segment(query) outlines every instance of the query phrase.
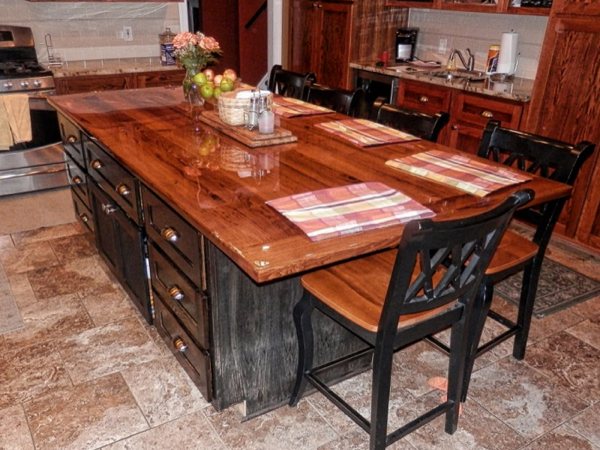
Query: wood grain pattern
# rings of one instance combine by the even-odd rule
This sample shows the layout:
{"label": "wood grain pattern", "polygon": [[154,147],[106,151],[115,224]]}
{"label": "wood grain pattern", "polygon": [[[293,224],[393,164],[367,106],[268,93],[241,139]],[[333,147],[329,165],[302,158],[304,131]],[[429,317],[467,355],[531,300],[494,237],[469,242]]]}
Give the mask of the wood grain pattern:
{"label": "wood grain pattern", "polygon": [[[523,186],[535,190],[537,203],[567,195],[571,188],[545,179],[537,178],[520,186],[507,188],[482,199],[476,198],[445,186],[407,175],[384,165],[386,160],[441,147],[437,144],[421,141],[364,149],[331,139],[327,132],[313,128],[314,124],[340,116],[281,119],[281,125],[299,137],[298,143],[253,150],[207,127],[194,134],[187,105],[183,101],[181,89],[150,88],[145,90],[113,91],[53,97],[50,102],[111,150],[116,158],[173,207],[254,280],[260,282],[281,278],[380,249],[388,248],[399,242],[403,227],[397,226],[313,243],[297,228],[264,202],[276,198],[308,191],[367,181],[379,181],[403,192],[436,212],[440,218],[466,215],[486,209]],[[233,150],[247,152],[254,165],[243,172],[221,167],[221,154]],[[207,150],[205,139],[211,144]]]}

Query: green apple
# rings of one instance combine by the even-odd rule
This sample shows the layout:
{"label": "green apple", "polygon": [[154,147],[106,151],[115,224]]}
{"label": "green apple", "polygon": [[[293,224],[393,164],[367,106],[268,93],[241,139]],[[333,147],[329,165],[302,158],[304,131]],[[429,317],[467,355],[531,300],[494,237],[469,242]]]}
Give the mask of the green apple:
{"label": "green apple", "polygon": [[232,91],[234,88],[234,81],[229,78],[223,77],[221,81],[219,86],[221,91],[224,92]]}
{"label": "green apple", "polygon": [[218,86],[214,88],[213,94],[214,98],[219,98],[222,92],[222,89]]}
{"label": "green apple", "polygon": [[197,85],[201,86],[205,84],[208,81],[206,75],[202,72],[200,72],[193,76],[193,82]]}
{"label": "green apple", "polygon": [[211,98],[214,94],[214,85],[211,83],[206,83],[200,87],[200,93],[202,97],[206,99]]}

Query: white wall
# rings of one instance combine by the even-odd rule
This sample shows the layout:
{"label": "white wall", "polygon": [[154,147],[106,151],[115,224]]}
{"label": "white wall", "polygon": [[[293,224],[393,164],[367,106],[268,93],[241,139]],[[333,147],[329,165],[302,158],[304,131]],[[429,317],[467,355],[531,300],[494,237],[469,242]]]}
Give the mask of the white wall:
{"label": "white wall", "polygon": [[[31,27],[33,31],[38,57],[42,63],[47,61],[44,39],[45,34],[51,33],[55,51],[67,61],[139,57],[158,57],[159,53],[158,35],[168,26],[175,33],[180,32],[179,19],[179,3],[73,2],[28,2],[24,0],[1,0],[2,15],[0,22],[5,25],[15,25]],[[133,41],[125,41],[117,36],[124,26],[132,26]]]}
{"label": "white wall", "polygon": [[[519,42],[518,49],[521,54],[516,76],[534,80],[536,73],[548,17],[538,16],[476,13],[470,13],[416,9],[410,9],[409,26],[420,27],[417,54],[421,59],[436,59],[445,64],[452,48],[463,50],[468,47],[476,54],[476,69],[484,70],[489,46],[500,43],[502,33],[514,30],[519,34]],[[447,50],[442,53],[437,52],[440,39],[447,39]]]}

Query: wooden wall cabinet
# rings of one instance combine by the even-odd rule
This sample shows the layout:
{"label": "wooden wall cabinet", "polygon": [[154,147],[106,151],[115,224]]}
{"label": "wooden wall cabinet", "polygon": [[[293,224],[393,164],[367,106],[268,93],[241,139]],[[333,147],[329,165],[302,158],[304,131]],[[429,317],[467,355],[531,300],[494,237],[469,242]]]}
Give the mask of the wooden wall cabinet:
{"label": "wooden wall cabinet", "polygon": [[352,1],[330,1],[294,0],[290,9],[291,13],[290,22],[290,69],[299,72],[315,72],[318,83],[337,88],[349,88],[350,84],[349,66],[351,51],[353,11],[354,6]]}
{"label": "wooden wall cabinet", "polygon": [[425,8],[457,11],[487,13],[494,13],[532,15],[540,15],[545,16],[549,15],[551,8],[547,7],[513,7],[510,0],[499,0],[495,3],[484,3],[480,0],[464,0],[460,1],[452,0],[432,0],[428,1],[394,0],[389,0],[384,4],[388,7],[407,8]]}

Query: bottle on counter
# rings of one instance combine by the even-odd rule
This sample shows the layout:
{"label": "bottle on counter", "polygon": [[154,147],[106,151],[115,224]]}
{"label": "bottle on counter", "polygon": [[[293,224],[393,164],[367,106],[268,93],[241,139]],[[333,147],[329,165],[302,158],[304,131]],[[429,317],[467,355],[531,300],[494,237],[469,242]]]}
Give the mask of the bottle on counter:
{"label": "bottle on counter", "polygon": [[160,55],[160,59],[161,65],[176,65],[176,60],[174,54],[173,55],[174,48],[172,43],[175,35],[170,29],[171,28],[167,28],[164,32],[159,34]]}
{"label": "bottle on counter", "polygon": [[498,61],[499,57],[500,49],[500,45],[491,45],[489,48],[486,66],[486,74],[492,74],[497,72]]}

